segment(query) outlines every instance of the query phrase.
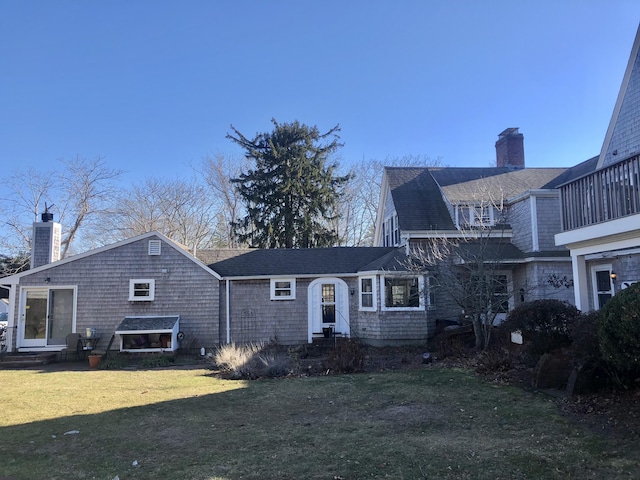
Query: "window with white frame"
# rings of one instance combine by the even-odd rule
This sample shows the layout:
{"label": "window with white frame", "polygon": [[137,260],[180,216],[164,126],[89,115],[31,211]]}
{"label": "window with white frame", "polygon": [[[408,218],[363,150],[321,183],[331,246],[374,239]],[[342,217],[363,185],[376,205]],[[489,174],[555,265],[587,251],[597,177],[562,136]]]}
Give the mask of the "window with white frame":
{"label": "window with white frame", "polygon": [[472,226],[484,226],[484,227],[493,225],[493,208],[489,205],[476,205],[470,207],[470,217],[472,221]]}
{"label": "window with white frame", "polygon": [[295,299],[295,279],[271,279],[270,296],[271,300],[290,300]]}
{"label": "window with white frame", "polygon": [[460,204],[455,206],[455,221],[458,228],[467,226],[474,227],[486,227],[495,225],[494,211],[493,206],[485,204],[481,205],[476,205]]}
{"label": "window with white frame", "polygon": [[424,285],[423,278],[418,276],[388,276],[383,278],[381,289],[383,297],[383,309],[407,309],[411,310],[420,309],[424,309],[424,303],[419,292],[423,291]]}
{"label": "window with white frame", "polygon": [[131,279],[129,286],[129,301],[153,301],[155,292],[155,279]]}
{"label": "window with white frame", "polygon": [[377,307],[377,303],[375,283],[375,279],[374,275],[369,277],[361,277],[359,282],[360,288],[360,304],[359,306],[360,310],[369,311],[375,311]]}
{"label": "window with white frame", "polygon": [[387,247],[392,246],[396,246],[400,244],[400,233],[398,221],[397,214],[393,214],[392,216],[388,218],[383,222],[382,227],[383,246]]}

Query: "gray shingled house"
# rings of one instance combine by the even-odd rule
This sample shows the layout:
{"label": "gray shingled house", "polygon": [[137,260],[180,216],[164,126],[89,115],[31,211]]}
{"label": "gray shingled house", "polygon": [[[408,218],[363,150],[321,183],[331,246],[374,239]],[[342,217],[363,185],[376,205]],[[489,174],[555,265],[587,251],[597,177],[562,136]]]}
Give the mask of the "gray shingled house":
{"label": "gray shingled house", "polygon": [[69,333],[91,334],[95,340],[86,344],[103,350],[114,337],[111,348],[131,352],[173,351],[179,348],[212,348],[222,343],[272,341],[284,344],[301,344],[326,335],[357,338],[372,344],[422,342],[434,333],[433,323],[427,318],[423,291],[424,279],[420,273],[408,270],[404,251],[393,247],[251,250],[201,252],[208,266],[180,246],[155,231],[59,261],[60,225],[47,218],[35,225],[31,270],[0,279],[0,283],[10,290],[8,351],[31,352],[62,351]]}
{"label": "gray shingled house", "polygon": [[640,45],[640,30],[639,26],[608,128],[604,136],[603,146],[599,155],[581,164],[582,175],[567,179],[560,187],[562,210],[561,230],[555,237],[557,245],[567,247],[571,252],[576,306],[584,311],[600,309],[611,297],[633,283],[640,281],[640,128]]}
{"label": "gray shingled house", "polygon": [[410,268],[404,250],[393,247],[337,247],[309,249],[267,249],[251,250],[244,254],[208,265],[222,277],[221,296],[221,318],[226,327],[226,338],[221,338],[221,342],[248,342],[272,339],[284,344],[296,344],[309,342],[331,329],[330,334],[354,338],[375,345],[422,342],[435,333],[435,324],[426,314],[424,290],[424,275]]}
{"label": "gray shingled house", "polygon": [[49,219],[34,224],[34,239],[30,270],[0,279],[1,283],[9,288],[8,351],[33,352],[59,351],[65,347],[67,334],[77,332],[86,338],[87,328],[98,338],[96,348],[105,349],[116,331],[120,331],[111,348],[141,351],[173,351],[179,347],[178,332],[186,333],[186,342],[194,342],[198,345],[216,345],[220,336],[218,320],[220,277],[178,245],[158,233],[149,233],[61,260],[58,253],[60,225]]}
{"label": "gray shingled house", "polygon": [[[566,248],[555,244],[554,235],[560,231],[560,206],[558,185],[579,175],[584,167],[567,168],[525,168],[523,136],[515,127],[501,132],[496,143],[497,167],[477,168],[427,168],[385,167],[383,174],[381,194],[375,230],[374,245],[404,247],[407,253],[426,249],[429,244],[446,239],[463,242],[468,252],[479,248],[482,241],[486,257],[481,261],[494,263],[493,281],[502,286],[504,311],[498,315],[497,321],[518,303],[541,298],[553,298],[573,302],[571,259]],[[433,277],[427,277],[428,304],[429,316],[444,320],[459,320],[463,313],[459,305],[455,304],[448,293]],[[467,260],[460,257],[459,263]]]}

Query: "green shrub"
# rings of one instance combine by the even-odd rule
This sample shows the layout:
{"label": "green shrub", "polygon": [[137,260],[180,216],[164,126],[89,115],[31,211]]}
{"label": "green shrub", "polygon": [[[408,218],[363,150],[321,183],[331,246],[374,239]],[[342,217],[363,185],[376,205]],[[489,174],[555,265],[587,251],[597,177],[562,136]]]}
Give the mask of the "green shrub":
{"label": "green shrub", "polygon": [[172,365],[174,362],[174,357],[170,355],[149,355],[141,358],[139,362],[139,366],[143,368],[147,368],[164,367]]}
{"label": "green shrub", "polygon": [[601,310],[598,321],[598,338],[600,347],[604,360],[621,373],[628,374],[640,372],[640,283],[636,283],[617,294],[609,300]]}
{"label": "green shrub", "polygon": [[276,345],[260,343],[240,344],[231,343],[219,347],[213,355],[214,365],[233,379],[253,379],[263,377],[275,377],[288,375],[292,369],[292,362],[290,356],[284,352]]}
{"label": "green shrub", "polygon": [[595,392],[612,385],[612,379],[609,369],[604,361],[600,350],[598,338],[598,325],[599,311],[584,313],[570,324],[570,334],[572,341],[568,351],[574,366],[577,370],[577,376],[574,386],[573,393],[580,394]]}
{"label": "green shrub", "polygon": [[534,355],[541,355],[569,345],[571,341],[569,330],[570,324],[580,316],[580,311],[574,306],[558,300],[545,299],[529,302],[519,306],[510,312],[506,319],[499,327],[503,335],[509,334],[513,331],[520,331],[527,346],[527,350]]}
{"label": "green shrub", "polygon": [[100,369],[112,369],[114,370],[123,369],[129,366],[129,362],[128,358],[122,355],[118,354],[110,354],[105,358],[104,356],[99,366]]}
{"label": "green shrub", "polygon": [[350,339],[346,339],[338,342],[336,346],[329,353],[324,368],[335,373],[355,373],[364,371],[365,358],[366,354],[365,348],[358,341]]}

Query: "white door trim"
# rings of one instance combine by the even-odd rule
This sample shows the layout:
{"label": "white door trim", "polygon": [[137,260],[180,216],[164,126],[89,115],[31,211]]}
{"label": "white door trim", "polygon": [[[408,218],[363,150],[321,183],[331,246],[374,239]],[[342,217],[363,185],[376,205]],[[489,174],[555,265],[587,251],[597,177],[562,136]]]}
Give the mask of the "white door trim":
{"label": "white door trim", "polygon": [[338,278],[333,277],[329,278],[319,278],[310,283],[308,287],[308,342],[312,343],[314,334],[321,333],[322,313],[321,290],[323,284],[331,284],[335,285],[336,302],[336,312],[335,331],[345,336],[350,337],[349,300],[349,288],[345,281]]}

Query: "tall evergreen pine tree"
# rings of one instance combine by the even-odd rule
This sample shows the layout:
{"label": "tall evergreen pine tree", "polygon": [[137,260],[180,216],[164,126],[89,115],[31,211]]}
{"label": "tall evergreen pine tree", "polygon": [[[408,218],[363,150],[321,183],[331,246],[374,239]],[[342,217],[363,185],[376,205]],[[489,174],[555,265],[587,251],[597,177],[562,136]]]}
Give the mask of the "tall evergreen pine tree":
{"label": "tall evergreen pine tree", "polygon": [[329,161],[329,156],[343,145],[339,141],[339,124],[322,135],[316,127],[309,127],[296,121],[282,124],[273,119],[274,128],[272,132],[257,134],[253,140],[248,139],[232,126],[233,133],[226,136],[242,147],[247,158],[255,162],[255,168],[232,179],[245,204],[247,215],[233,222],[233,226],[240,241],[259,248],[303,248],[333,246],[338,242],[337,232],[331,226],[335,218],[336,206],[342,194],[342,188],[350,176],[336,176],[337,163]]}

